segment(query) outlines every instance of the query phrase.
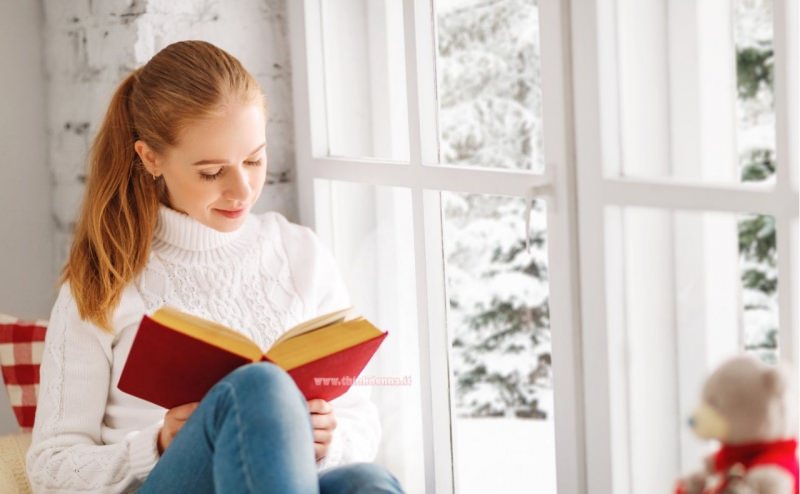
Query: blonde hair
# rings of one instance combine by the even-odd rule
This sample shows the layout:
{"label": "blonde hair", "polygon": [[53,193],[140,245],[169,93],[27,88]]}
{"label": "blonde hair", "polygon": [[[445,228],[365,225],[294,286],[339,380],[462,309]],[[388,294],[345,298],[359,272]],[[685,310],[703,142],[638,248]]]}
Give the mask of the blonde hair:
{"label": "blonde hair", "polygon": [[258,101],[265,106],[264,95],[256,80],[236,58],[210,43],[199,41],[183,41],[169,45],[154,56],[147,64],[128,75],[115,91],[104,119],[91,148],[86,189],[68,259],[61,274],[60,283],[68,282],[81,317],[112,333],[110,314],[119,304],[123,290],[146,266],[157,221],[159,205],[164,196],[163,180],[154,180],[145,169],[134,149],[134,143],[140,139],[158,154],[177,144],[182,130],[194,121],[221,113],[227,103],[233,100],[248,102]]}

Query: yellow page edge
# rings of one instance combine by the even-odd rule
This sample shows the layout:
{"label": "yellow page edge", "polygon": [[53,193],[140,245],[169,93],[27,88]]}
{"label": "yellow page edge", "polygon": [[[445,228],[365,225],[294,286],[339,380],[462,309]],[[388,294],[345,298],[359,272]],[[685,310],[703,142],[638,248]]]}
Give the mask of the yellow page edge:
{"label": "yellow page edge", "polygon": [[228,327],[179,310],[170,306],[163,306],[148,317],[173,330],[202,341],[255,362],[262,359],[262,351],[252,340]]}
{"label": "yellow page edge", "polygon": [[320,335],[322,338],[314,337],[318,346],[306,346],[308,342],[304,336],[310,336],[309,332],[287,341],[286,345],[276,351],[273,345],[266,355],[270,360],[278,364],[287,371],[308,363],[328,356],[377,337],[385,333],[363,317],[320,329],[327,330],[334,329],[334,331]]}

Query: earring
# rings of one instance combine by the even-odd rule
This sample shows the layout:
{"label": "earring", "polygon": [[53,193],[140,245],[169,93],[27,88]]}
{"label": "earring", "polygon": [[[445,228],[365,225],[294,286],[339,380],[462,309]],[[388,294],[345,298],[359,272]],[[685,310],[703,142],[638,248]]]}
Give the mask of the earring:
{"label": "earring", "polygon": [[157,181],[159,177],[159,176],[154,173],[152,175],[154,181]]}

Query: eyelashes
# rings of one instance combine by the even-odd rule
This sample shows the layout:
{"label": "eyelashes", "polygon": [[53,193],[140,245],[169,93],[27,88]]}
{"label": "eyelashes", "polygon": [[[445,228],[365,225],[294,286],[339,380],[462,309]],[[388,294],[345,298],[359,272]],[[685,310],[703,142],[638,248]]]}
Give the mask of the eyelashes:
{"label": "eyelashes", "polygon": [[[201,180],[212,181],[220,177],[224,172],[225,167],[220,167],[218,171],[212,174],[206,173],[199,173]],[[263,160],[259,159],[260,160],[245,161],[244,163],[249,166],[261,166]]]}

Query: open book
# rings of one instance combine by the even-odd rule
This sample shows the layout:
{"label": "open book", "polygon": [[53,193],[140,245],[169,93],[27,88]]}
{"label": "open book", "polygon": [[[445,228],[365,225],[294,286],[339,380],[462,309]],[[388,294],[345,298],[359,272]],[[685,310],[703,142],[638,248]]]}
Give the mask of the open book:
{"label": "open book", "polygon": [[143,317],[118,383],[118,389],[166,408],[200,400],[213,385],[239,366],[258,361],[269,361],[287,371],[307,399],[321,398],[329,401],[346,392],[364,368],[388,333],[380,330],[362,317],[351,318],[352,309],[345,309],[322,315],[293,327],[280,336],[265,353],[248,337],[221,324],[188,314],[169,306],[164,306],[152,314]]}

